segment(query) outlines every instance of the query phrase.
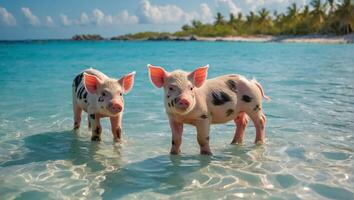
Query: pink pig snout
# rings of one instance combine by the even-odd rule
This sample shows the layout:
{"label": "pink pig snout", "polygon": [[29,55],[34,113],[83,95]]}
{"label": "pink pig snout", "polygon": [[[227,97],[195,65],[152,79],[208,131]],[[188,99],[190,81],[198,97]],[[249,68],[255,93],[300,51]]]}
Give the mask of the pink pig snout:
{"label": "pink pig snout", "polygon": [[117,113],[121,112],[123,107],[122,106],[117,100],[113,100],[109,103],[108,108],[108,110],[113,113]]}
{"label": "pink pig snout", "polygon": [[185,110],[190,106],[190,102],[186,99],[184,98],[180,98],[177,102],[177,106],[182,109],[186,109]]}

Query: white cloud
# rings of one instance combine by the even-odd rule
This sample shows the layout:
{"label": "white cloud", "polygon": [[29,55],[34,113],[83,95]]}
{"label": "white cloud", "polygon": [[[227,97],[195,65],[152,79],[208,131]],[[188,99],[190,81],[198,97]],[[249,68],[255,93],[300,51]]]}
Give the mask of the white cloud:
{"label": "white cloud", "polygon": [[53,27],[54,26],[54,22],[51,16],[46,16],[46,23],[45,23],[47,27]]}
{"label": "white cloud", "polygon": [[[235,14],[235,15],[240,12],[241,12],[241,8],[240,8],[231,0],[218,0],[216,1],[217,5],[217,10],[222,13],[227,15],[231,13]],[[249,0],[245,0],[247,1]],[[250,0],[252,1],[254,0]]]}
{"label": "white cloud", "polygon": [[74,24],[74,21],[70,19],[69,18],[68,16],[64,14],[60,14],[61,22],[63,26],[70,26]]}
{"label": "white cloud", "polygon": [[88,15],[84,12],[82,13],[81,14],[79,22],[80,25],[85,25],[83,26],[90,24],[90,20]]}
{"label": "white cloud", "polygon": [[94,23],[98,25],[111,25],[113,22],[113,17],[110,15],[105,15],[102,11],[98,9],[94,9],[93,12],[93,17],[94,15],[93,19]]}
{"label": "white cloud", "polygon": [[0,7],[0,15],[2,19],[2,20],[6,25],[11,26],[15,26],[16,24],[16,20],[12,14],[5,9],[7,8]]}
{"label": "white cloud", "polygon": [[149,23],[162,24],[171,23],[186,22],[196,17],[197,13],[196,12],[188,13],[184,12],[181,8],[175,5],[169,4],[161,6],[157,5],[153,5],[148,1],[150,0],[143,0],[141,1],[140,2],[139,7],[136,13],[139,19],[140,24],[141,23]]}
{"label": "white cloud", "polygon": [[23,13],[28,20],[28,23],[33,26],[40,26],[40,19],[39,21],[38,17],[33,14],[32,13],[30,9],[25,7],[22,7],[21,9]]}
{"label": "white cloud", "polygon": [[209,23],[213,21],[213,14],[211,10],[208,5],[209,4],[204,3],[200,5],[201,13],[201,17],[200,17],[202,22]]}
{"label": "white cloud", "polygon": [[115,16],[109,15],[109,14],[107,15],[100,10],[99,9],[95,9],[93,12],[93,22],[98,25],[100,26],[116,24],[133,24],[138,23],[138,17],[134,15],[130,15],[128,11],[126,10],[122,11],[122,12]]}
{"label": "white cloud", "polygon": [[134,24],[138,23],[138,17],[134,15],[130,15],[128,11],[126,10],[124,10],[124,11],[120,13],[120,14],[115,17],[115,21],[117,21],[117,23],[124,24]]}
{"label": "white cloud", "polygon": [[114,16],[109,14],[105,14],[104,12],[99,9],[94,9],[91,16],[84,12],[82,12],[79,19],[70,19],[67,15],[63,14],[60,14],[61,22],[63,26],[70,26],[77,25],[86,26],[91,24],[93,25],[102,26],[106,26],[118,24],[133,24],[138,23],[138,17],[134,15],[130,15],[128,11],[126,10],[125,10],[118,14]]}
{"label": "white cloud", "polygon": [[[267,0],[268,1],[262,0],[246,0],[245,3],[250,7],[252,11],[256,11],[256,10],[261,8],[262,7],[266,7],[271,8],[272,6],[270,5],[280,4],[284,5],[288,5],[290,3],[289,0]],[[305,4],[306,0],[290,0],[292,2],[296,2],[299,6],[299,1],[301,1],[303,5]]]}

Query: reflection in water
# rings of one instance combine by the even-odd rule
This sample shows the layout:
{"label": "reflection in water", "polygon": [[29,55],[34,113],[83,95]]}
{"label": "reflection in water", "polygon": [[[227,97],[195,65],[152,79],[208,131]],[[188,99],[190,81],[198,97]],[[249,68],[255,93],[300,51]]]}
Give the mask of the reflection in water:
{"label": "reflection in water", "polygon": [[[146,159],[140,162],[130,164],[122,168],[119,172],[115,172],[107,175],[107,179],[102,186],[107,189],[102,197],[110,199],[122,197],[133,193],[137,193],[146,190],[151,190],[149,191],[165,194],[169,194],[181,191],[187,183],[190,178],[189,175],[208,166],[212,158],[205,156],[186,156],[164,155]],[[112,185],[119,186],[112,188]]]}

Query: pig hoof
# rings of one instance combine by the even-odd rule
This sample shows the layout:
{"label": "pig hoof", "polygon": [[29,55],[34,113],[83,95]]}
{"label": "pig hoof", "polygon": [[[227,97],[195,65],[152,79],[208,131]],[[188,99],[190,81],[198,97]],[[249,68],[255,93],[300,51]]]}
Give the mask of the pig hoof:
{"label": "pig hoof", "polygon": [[231,145],[242,145],[243,141],[233,140],[231,143]]}
{"label": "pig hoof", "polygon": [[172,150],[171,148],[170,154],[173,155],[177,155],[181,153],[181,151],[179,150]]}
{"label": "pig hoof", "polygon": [[93,136],[92,138],[91,136],[91,141],[101,141],[101,138],[98,136]]}
{"label": "pig hoof", "polygon": [[211,156],[212,154],[212,152],[204,150],[201,150],[200,154],[203,155],[207,155]]}
{"label": "pig hoof", "polygon": [[115,143],[121,143],[121,139],[119,138],[115,138],[113,139]]}
{"label": "pig hoof", "polygon": [[80,132],[80,130],[78,129],[73,128],[75,129],[72,130],[74,134],[79,134]]}
{"label": "pig hoof", "polygon": [[264,141],[260,140],[258,141],[257,141],[254,143],[258,146],[260,146],[264,144]]}

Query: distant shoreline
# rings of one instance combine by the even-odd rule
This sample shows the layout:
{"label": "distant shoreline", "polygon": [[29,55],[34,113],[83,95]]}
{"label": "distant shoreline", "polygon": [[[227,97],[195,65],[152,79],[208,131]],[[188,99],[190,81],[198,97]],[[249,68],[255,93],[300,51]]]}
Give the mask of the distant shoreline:
{"label": "distant shoreline", "polygon": [[266,43],[270,42],[281,43],[309,43],[332,44],[354,44],[354,34],[347,35],[343,35],[339,36],[333,35],[303,35],[299,36],[289,35],[275,36],[267,35],[245,36],[216,37],[196,37],[198,36],[180,37],[172,36],[160,38],[154,38],[132,39],[122,39],[106,38],[94,39],[86,38],[81,40],[69,39],[47,39],[9,40],[0,40],[0,43],[13,43],[20,42],[24,43],[29,42],[29,43],[34,42],[42,43],[40,42],[63,41],[110,41],[189,41],[212,42],[255,42]]}
{"label": "distant shoreline", "polygon": [[292,36],[291,35],[285,36],[271,36],[267,35],[251,36],[241,36],[219,37],[198,37],[194,36],[188,37],[172,37],[167,39],[153,38],[144,39],[142,40],[155,41],[187,41],[216,42],[220,42],[218,41],[225,42],[264,42],[262,43],[268,42],[291,43],[312,43],[335,44],[350,44],[354,43],[354,33],[349,35],[338,36],[328,35],[314,35]]}

